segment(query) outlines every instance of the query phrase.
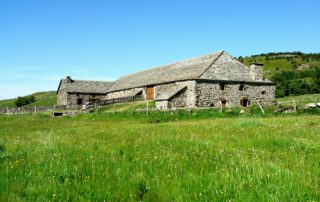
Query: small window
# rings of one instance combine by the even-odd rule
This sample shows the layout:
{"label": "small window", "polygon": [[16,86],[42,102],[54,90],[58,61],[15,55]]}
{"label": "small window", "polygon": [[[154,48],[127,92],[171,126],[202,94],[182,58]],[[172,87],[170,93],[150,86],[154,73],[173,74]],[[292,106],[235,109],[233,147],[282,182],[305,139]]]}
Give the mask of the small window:
{"label": "small window", "polygon": [[218,85],[220,86],[220,90],[224,90],[225,89],[225,85],[223,84]]}
{"label": "small window", "polygon": [[239,91],[244,91],[244,85],[241,84],[239,87]]}
{"label": "small window", "polygon": [[266,94],[266,91],[261,91],[261,94],[264,95]]}
{"label": "small window", "polygon": [[79,99],[81,98],[77,99],[77,103],[78,105],[82,105],[83,103],[83,99]]}

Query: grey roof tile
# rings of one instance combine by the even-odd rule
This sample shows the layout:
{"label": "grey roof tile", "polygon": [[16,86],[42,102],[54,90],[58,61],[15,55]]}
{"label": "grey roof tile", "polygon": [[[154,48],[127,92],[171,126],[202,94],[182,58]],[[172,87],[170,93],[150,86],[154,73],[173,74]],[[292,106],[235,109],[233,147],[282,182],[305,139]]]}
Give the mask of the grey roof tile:
{"label": "grey roof tile", "polygon": [[68,92],[69,93],[95,93],[102,94],[106,92],[111,86],[113,82],[95,81],[76,80],[74,80],[70,83],[66,83],[64,87],[63,86],[64,91]]}
{"label": "grey roof tile", "polygon": [[177,81],[194,79],[199,78],[206,69],[224,52],[220,51],[215,53],[199,57],[193,58],[167,65],[162,66],[147,70],[124,76],[115,81],[112,87],[107,91],[110,92],[133,88],[170,82]]}

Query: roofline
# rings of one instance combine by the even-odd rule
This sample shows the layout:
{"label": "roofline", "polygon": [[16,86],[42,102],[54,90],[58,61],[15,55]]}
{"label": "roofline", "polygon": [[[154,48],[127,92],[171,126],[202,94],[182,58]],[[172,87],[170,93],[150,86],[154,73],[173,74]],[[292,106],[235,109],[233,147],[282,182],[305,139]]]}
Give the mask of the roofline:
{"label": "roofline", "polygon": [[77,91],[66,91],[66,93],[73,94],[81,93],[79,94],[83,93],[81,94],[93,94],[106,95],[106,93],[101,93],[91,92],[87,92],[81,91],[83,92]]}
{"label": "roofline", "polygon": [[220,53],[212,62],[200,75],[198,78],[202,78],[200,77],[203,76],[210,67],[225,53],[225,51],[221,51]]}
{"label": "roofline", "polygon": [[[221,51],[217,51],[213,53],[200,56],[190,58],[175,62],[159,66],[153,67],[149,69],[142,70],[137,72],[126,75],[121,77],[115,81],[114,82],[109,89],[110,89],[114,86],[116,82],[122,78],[124,78],[133,75],[139,74],[143,72],[151,71],[151,70],[164,68],[170,65],[172,65],[188,61],[189,60],[196,59],[202,57],[208,56],[210,55],[219,54],[212,62],[198,77],[199,79],[217,60],[226,52],[222,50]],[[118,90],[110,91],[111,92],[115,92],[125,90],[142,87],[147,86],[160,84],[158,83],[153,83],[151,84],[150,84],[142,86],[138,86],[130,88]],[[175,81],[171,81],[169,82],[162,82],[165,83],[171,83]],[[193,79],[186,79],[189,80],[195,80]],[[107,90],[106,92],[108,93],[109,91]],[[178,81],[180,80],[175,80]]]}
{"label": "roofline", "polygon": [[92,82],[101,82],[108,83],[112,83],[115,81],[108,81],[94,80],[72,80],[75,81],[79,81]]}
{"label": "roofline", "polygon": [[196,79],[197,83],[199,81],[205,82],[216,83],[233,84],[254,84],[259,85],[274,86],[277,84],[268,80],[266,81],[268,82],[264,81],[248,81],[232,80],[218,80],[202,79]]}
{"label": "roofline", "polygon": [[[203,55],[189,58],[174,62],[158,66],[152,67],[148,69],[147,69],[132,73],[122,76],[115,81],[109,89],[111,89],[117,81],[123,78],[134,75],[139,74],[145,72],[146,72],[157,69],[161,69],[166,67],[170,65],[174,65],[180,63],[195,59],[212,55],[217,54],[219,54],[208,67],[199,77],[215,62],[225,51],[221,50],[222,51],[217,51],[210,54]],[[154,84],[149,84],[152,85],[156,85]],[[137,88],[139,87],[135,87],[133,88]],[[121,90],[117,90],[115,91],[119,91]],[[128,89],[133,89],[131,88],[130,88]],[[170,81],[169,83],[171,83]],[[112,92],[114,92],[113,90]]]}
{"label": "roofline", "polygon": [[175,83],[175,82],[192,81],[197,81],[195,82],[201,81],[215,83],[224,83],[241,84],[252,84],[269,85],[267,86],[273,85],[275,86],[276,84],[275,83],[270,81],[266,82],[260,81],[249,81],[231,80],[219,80],[201,79],[185,79],[181,80],[177,80],[168,82],[157,83],[148,85],[139,86],[130,88],[119,89],[121,90],[108,91],[105,93],[110,93],[117,92],[121,91],[134,89],[137,88],[141,88],[146,87],[151,85],[152,86],[164,84]]}
{"label": "roofline", "polygon": [[56,89],[56,94],[57,96],[62,82],[62,79],[60,79],[59,85],[57,91]]}
{"label": "roofline", "polygon": [[[92,82],[99,82],[108,83],[112,83],[109,88],[106,89],[108,90],[112,87],[115,82],[116,81],[109,81],[93,80],[73,80],[73,82],[77,81]],[[60,87],[61,87],[62,81],[64,79],[60,79],[59,85],[57,90],[56,91],[56,95],[58,95]],[[76,92],[64,91],[67,93],[86,93],[90,94],[87,92]],[[106,94],[107,91],[106,91],[102,93],[93,93],[96,94]]]}

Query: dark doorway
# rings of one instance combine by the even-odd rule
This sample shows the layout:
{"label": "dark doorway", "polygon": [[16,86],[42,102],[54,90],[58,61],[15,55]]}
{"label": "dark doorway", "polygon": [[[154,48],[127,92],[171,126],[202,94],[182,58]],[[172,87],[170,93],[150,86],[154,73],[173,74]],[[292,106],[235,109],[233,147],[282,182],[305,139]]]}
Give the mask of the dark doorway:
{"label": "dark doorway", "polygon": [[83,99],[79,98],[78,100],[77,98],[77,105],[82,105],[83,103]]}
{"label": "dark doorway", "polygon": [[248,99],[246,98],[242,98],[240,101],[240,105],[244,107],[247,107],[250,103]]}
{"label": "dark doorway", "polygon": [[227,101],[225,100],[221,100],[221,106],[222,108],[226,107],[226,105]]}

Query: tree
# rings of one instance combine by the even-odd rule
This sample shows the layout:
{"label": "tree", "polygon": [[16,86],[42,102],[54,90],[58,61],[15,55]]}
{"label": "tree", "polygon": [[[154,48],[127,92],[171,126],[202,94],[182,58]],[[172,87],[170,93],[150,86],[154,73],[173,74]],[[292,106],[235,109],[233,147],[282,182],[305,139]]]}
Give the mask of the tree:
{"label": "tree", "polygon": [[33,95],[29,96],[21,97],[19,96],[15,102],[15,104],[18,108],[19,107],[26,105],[35,101],[35,97]]}

